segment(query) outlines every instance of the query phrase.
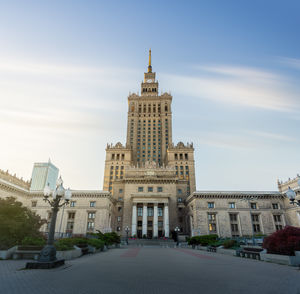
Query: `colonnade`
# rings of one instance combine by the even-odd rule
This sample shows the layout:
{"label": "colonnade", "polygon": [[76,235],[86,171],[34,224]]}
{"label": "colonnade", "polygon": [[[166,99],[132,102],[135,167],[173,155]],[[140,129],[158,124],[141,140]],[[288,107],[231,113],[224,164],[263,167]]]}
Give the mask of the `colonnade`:
{"label": "colonnade", "polygon": [[[168,238],[169,236],[169,208],[167,204],[164,204],[163,222],[164,236]],[[153,207],[153,238],[158,237],[158,204],[154,202]],[[148,221],[147,223],[148,213],[148,204],[144,202],[143,206],[142,221],[142,235],[147,235]],[[133,203],[132,210],[132,236],[137,235],[137,203]]]}

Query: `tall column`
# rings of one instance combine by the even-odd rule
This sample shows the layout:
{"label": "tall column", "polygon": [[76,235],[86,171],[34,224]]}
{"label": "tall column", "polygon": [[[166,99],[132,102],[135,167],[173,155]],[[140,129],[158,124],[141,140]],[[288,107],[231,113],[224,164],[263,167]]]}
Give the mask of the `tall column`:
{"label": "tall column", "polygon": [[168,204],[165,204],[164,207],[164,227],[165,237],[167,237],[168,239],[169,235],[169,215]]}
{"label": "tall column", "polygon": [[195,236],[194,235],[193,219],[193,217],[191,214],[189,217],[190,223],[191,237]]}
{"label": "tall column", "polygon": [[143,204],[143,214],[142,229],[142,233],[143,237],[145,234],[147,237],[147,204]]}
{"label": "tall column", "polygon": [[137,235],[137,207],[136,203],[133,203],[132,210],[132,231],[131,229],[132,236]]}
{"label": "tall column", "polygon": [[158,237],[158,204],[156,204],[158,203],[154,204],[154,211],[153,226],[153,237]]}

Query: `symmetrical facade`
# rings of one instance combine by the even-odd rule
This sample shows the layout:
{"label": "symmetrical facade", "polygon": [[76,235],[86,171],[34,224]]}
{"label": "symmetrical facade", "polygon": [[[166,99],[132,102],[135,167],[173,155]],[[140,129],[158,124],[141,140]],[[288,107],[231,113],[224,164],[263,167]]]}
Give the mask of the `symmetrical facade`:
{"label": "symmetrical facade", "polygon": [[194,148],[192,144],[185,144],[181,142],[176,145],[172,144],[172,96],[166,92],[159,95],[159,84],[156,78],[156,73],[152,71],[150,50],[148,71],[144,75],[144,79],[141,85],[141,95],[133,94],[129,95],[128,100],[127,140],[124,146],[120,143],[108,145],[106,149],[106,156],[104,178],[104,190],[108,190],[118,202],[117,231],[123,232],[125,227],[131,227],[131,236],[144,237],[168,237],[177,225],[183,232],[188,233],[182,214],[183,203],[190,192],[195,190]]}
{"label": "symmetrical facade", "polygon": [[[181,142],[174,144],[172,140],[172,96],[168,93],[159,93],[159,84],[156,78],[156,73],[152,71],[150,50],[148,68],[141,86],[141,95],[131,93],[128,98],[127,133],[126,143],[108,144],[106,148],[106,155],[103,185],[103,191],[73,190],[70,205],[60,210],[57,218],[56,231],[59,235],[81,235],[98,230],[105,232],[113,230],[124,236],[126,227],[130,229],[130,236],[153,238],[162,237],[172,237],[175,227],[179,227],[182,235],[190,235],[217,234],[222,237],[250,236],[257,234],[267,235],[288,225],[300,226],[300,208],[290,204],[285,194],[289,186],[295,191],[300,200],[300,175],[283,183],[278,181],[278,191],[196,191],[195,174],[194,149],[192,143],[185,144]],[[43,189],[46,184],[53,187],[59,170],[51,162],[35,164],[30,183],[0,170],[0,197],[14,197],[39,214],[49,223],[51,216],[50,208],[43,200]],[[47,231],[49,225],[45,224],[41,230]]]}

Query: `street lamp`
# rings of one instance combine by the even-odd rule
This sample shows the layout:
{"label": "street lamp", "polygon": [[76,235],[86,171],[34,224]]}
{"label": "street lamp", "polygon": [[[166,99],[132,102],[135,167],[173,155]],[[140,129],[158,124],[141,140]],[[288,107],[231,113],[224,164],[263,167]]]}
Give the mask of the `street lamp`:
{"label": "street lamp", "polygon": [[177,225],[177,228],[176,226],[174,230],[176,234],[176,238],[177,244],[175,245],[179,246],[179,240],[178,235],[180,231],[180,229]]}
{"label": "street lamp", "polygon": [[128,246],[128,235],[130,230],[128,226],[125,227],[126,237],[126,243]]}
{"label": "street lamp", "polygon": [[52,191],[48,184],[44,189],[44,201],[49,203],[52,208],[52,214],[50,226],[47,243],[41,251],[37,262],[34,263],[32,262],[27,263],[26,268],[51,268],[59,266],[64,264],[64,260],[56,260],[56,249],[54,245],[54,240],[55,230],[57,215],[59,208],[63,206],[68,204],[72,196],[72,193],[70,189],[65,189],[63,186],[63,181],[60,175],[56,183],[56,188]]}
{"label": "street lamp", "polygon": [[[296,190],[294,190],[289,187],[288,188],[288,189],[286,193],[285,193],[288,198],[289,198],[290,202],[290,204],[296,205],[295,204],[300,207],[300,200],[296,200],[297,193],[294,191]],[[298,190],[300,186],[300,178],[297,183],[298,185]]]}

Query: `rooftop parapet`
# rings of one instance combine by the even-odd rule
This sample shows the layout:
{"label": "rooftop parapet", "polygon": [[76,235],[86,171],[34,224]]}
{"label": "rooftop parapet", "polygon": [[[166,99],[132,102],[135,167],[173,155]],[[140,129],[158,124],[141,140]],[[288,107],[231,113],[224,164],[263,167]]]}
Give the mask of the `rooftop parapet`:
{"label": "rooftop parapet", "polygon": [[299,184],[298,184],[300,180],[300,176],[298,173],[297,175],[294,179],[288,178],[288,180],[284,182],[282,180],[278,180],[277,182],[279,191],[282,193],[285,193],[288,189],[289,187],[294,190],[300,190]]}
{"label": "rooftop parapet", "polygon": [[187,143],[186,145],[182,142],[178,142],[177,145],[175,145],[172,143],[170,144],[169,149],[194,149],[193,147],[193,143]]}
{"label": "rooftop parapet", "polygon": [[17,177],[16,174],[12,175],[7,171],[9,170],[5,171],[0,169],[0,178],[6,181],[21,187],[27,189],[31,188],[30,187],[31,181],[25,181],[22,177],[20,178]]}

